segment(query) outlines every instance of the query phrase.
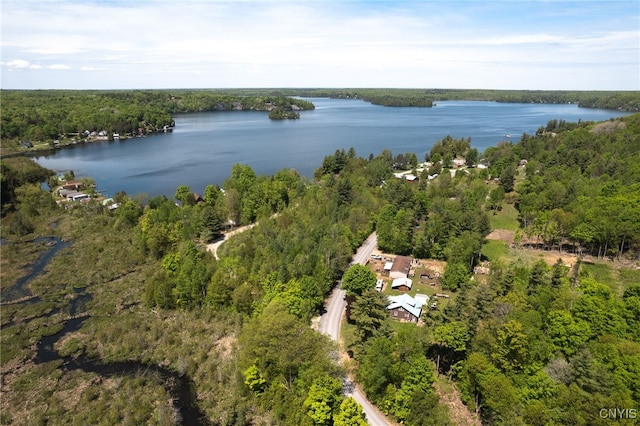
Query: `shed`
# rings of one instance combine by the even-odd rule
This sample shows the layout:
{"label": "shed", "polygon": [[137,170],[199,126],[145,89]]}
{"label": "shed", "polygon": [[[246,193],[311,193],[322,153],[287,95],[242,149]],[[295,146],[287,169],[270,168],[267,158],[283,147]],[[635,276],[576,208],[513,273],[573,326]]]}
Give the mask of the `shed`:
{"label": "shed", "polygon": [[393,280],[392,285],[392,289],[402,291],[407,291],[411,290],[412,286],[412,280],[406,277],[402,277],[404,278],[397,278]]}

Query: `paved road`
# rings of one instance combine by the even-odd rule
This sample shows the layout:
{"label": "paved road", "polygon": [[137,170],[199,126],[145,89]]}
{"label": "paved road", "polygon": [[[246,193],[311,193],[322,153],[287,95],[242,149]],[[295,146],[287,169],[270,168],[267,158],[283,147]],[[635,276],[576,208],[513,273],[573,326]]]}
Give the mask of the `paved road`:
{"label": "paved road", "polygon": [[[347,303],[344,301],[345,291],[340,288],[336,287],[331,294],[325,305],[325,313],[321,316],[319,324],[319,331],[324,334],[328,335],[335,341],[339,341],[340,335],[340,324]],[[362,406],[369,424],[373,426],[386,426],[392,423],[387,420],[366,398],[363,394],[348,377],[344,379],[344,392],[346,396],[351,396]],[[353,263],[358,263],[364,265],[377,245],[377,236],[374,232],[365,241],[353,257]]]}

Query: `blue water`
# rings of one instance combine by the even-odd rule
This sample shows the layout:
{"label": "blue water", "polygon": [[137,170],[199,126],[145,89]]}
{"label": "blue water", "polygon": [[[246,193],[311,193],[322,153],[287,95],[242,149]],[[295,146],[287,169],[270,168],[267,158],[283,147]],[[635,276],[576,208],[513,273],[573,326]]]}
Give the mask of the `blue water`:
{"label": "blue water", "polygon": [[257,174],[271,174],[282,168],[295,168],[300,174],[311,177],[325,155],[331,154],[337,149],[354,147],[358,155],[366,157],[371,153],[376,155],[384,149],[390,149],[394,154],[412,152],[421,160],[435,142],[449,135],[457,138],[471,137],[472,143],[480,152],[506,138],[506,133],[515,144],[523,133],[532,134],[551,119],[570,121],[599,121],[628,114],[616,111],[580,108],[576,105],[514,104],[470,101],[454,101],[438,102],[434,108],[397,108],[372,105],[363,101],[313,98],[316,110],[302,112],[299,120],[270,120],[265,112],[212,112],[180,114],[175,117],[176,125],[174,132],[115,142],[100,142],[78,145],[35,159],[41,165],[59,172],[73,170],[76,177],[89,176],[97,181],[99,190],[110,197],[122,189],[129,194],[145,193],[151,196],[164,194],[172,197],[178,185],[189,185],[194,192],[202,192],[207,184],[222,185],[235,163],[249,164]]}
{"label": "blue water", "polygon": [[[3,289],[0,299],[3,302],[8,302],[30,296],[31,292],[26,286],[33,278],[42,273],[57,252],[69,246],[71,242],[62,240],[58,237],[52,236],[50,237],[39,237],[33,240],[33,243],[38,243],[45,242],[49,244],[50,248],[42,254],[39,258],[31,267],[31,271],[25,276],[21,278],[12,286]],[[35,302],[35,299],[30,302]]]}

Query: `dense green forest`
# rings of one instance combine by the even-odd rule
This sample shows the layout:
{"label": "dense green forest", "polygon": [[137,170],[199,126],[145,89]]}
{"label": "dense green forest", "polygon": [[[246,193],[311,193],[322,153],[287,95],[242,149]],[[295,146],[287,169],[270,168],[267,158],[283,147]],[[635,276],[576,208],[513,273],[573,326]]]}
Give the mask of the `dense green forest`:
{"label": "dense green forest", "polygon": [[[196,198],[189,187],[178,184],[173,198],[118,193],[114,198],[118,207],[110,210],[98,198],[85,203],[60,203],[54,192],[41,189],[40,181],[56,187],[52,173],[23,157],[2,158],[2,297],[0,349],[2,424],[83,423],[350,425],[364,423],[358,404],[342,395],[342,378],[348,368],[371,400],[392,420],[408,425],[444,425],[458,422],[440,396],[444,385],[458,391],[469,412],[489,425],[596,425],[636,423],[640,403],[640,114],[600,123],[568,123],[555,120],[515,143],[502,143],[479,154],[466,139],[444,138],[428,150],[422,165],[414,153],[383,152],[363,157],[350,148],[326,156],[311,181],[290,170],[260,177],[247,165],[235,165],[221,188],[209,184],[202,198]],[[390,320],[385,293],[375,292],[375,270],[349,264],[354,251],[375,229],[380,249],[391,255],[404,254],[445,265],[437,290],[449,296],[441,307],[425,310],[418,325]],[[341,279],[349,294],[350,312],[342,349],[309,326],[322,310],[324,298]],[[42,254],[60,249],[43,271],[31,278],[18,301],[6,297]],[[258,223],[254,227],[229,239],[217,251],[218,260],[206,247],[230,227]],[[393,176],[399,170],[411,171],[420,178],[414,183]],[[494,239],[491,231],[511,232],[512,238]],[[33,239],[50,235],[59,237],[57,244]],[[350,362],[339,364],[340,352],[349,353]],[[489,272],[477,272],[477,265],[487,265]]]}

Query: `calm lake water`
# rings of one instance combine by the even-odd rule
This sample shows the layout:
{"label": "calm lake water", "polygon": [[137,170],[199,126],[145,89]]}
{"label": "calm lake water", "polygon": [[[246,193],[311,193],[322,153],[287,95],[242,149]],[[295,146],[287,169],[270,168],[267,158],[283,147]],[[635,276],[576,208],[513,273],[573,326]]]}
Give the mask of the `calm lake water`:
{"label": "calm lake water", "polygon": [[534,134],[537,129],[553,119],[572,121],[599,121],[628,114],[616,111],[581,108],[575,105],[513,104],[489,102],[456,101],[438,102],[434,108],[397,108],[377,106],[358,100],[341,100],[322,98],[311,98],[316,107],[315,111],[303,111],[299,120],[269,120],[266,112],[215,112],[180,114],[175,117],[176,125],[174,132],[115,142],[100,142],[79,145],[58,151],[52,155],[37,157],[36,162],[58,172],[74,171],[76,177],[89,176],[97,181],[99,191],[111,196],[122,189],[129,194],[146,193],[152,196],[164,194],[172,198],[178,185],[186,184],[195,192],[202,192],[207,184],[223,185],[234,163],[249,164],[257,174],[271,174],[283,168],[295,168],[303,175],[311,177],[314,169],[321,165],[323,157],[339,149],[354,147],[358,155],[366,158],[371,152],[375,155],[388,148],[395,154],[413,151],[420,161],[435,142],[449,135],[456,138],[471,137],[473,146],[481,152],[505,138],[506,133],[515,144],[523,133]]}

